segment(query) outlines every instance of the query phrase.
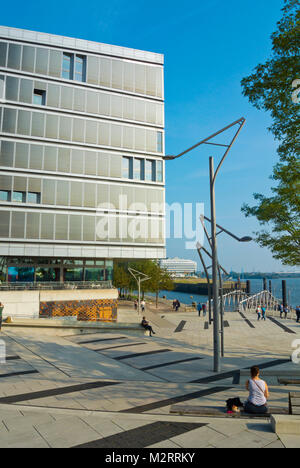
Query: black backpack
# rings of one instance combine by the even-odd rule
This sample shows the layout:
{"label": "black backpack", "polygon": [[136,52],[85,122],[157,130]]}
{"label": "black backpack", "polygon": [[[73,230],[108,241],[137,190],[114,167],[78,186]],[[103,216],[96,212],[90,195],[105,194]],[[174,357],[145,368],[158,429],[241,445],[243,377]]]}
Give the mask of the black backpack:
{"label": "black backpack", "polygon": [[240,398],[236,397],[237,398],[232,398],[227,400],[226,403],[226,407],[227,411],[232,411],[233,406],[235,406],[239,408],[243,408],[244,406],[242,402],[241,403]]}

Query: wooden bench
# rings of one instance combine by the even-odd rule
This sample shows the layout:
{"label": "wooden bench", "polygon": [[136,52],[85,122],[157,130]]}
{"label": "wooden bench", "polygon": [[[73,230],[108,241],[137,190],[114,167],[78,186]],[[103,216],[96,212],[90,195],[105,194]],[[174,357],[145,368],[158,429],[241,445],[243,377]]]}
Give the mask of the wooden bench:
{"label": "wooden bench", "polygon": [[208,417],[229,418],[245,419],[254,418],[269,418],[273,415],[289,415],[289,409],[280,407],[269,407],[269,412],[264,414],[255,414],[245,413],[243,410],[239,413],[227,413],[224,407],[215,407],[195,406],[181,405],[171,405],[170,413],[174,414],[200,416]]}
{"label": "wooden bench", "polygon": [[292,415],[300,415],[300,392],[290,392],[289,395],[289,413]]}

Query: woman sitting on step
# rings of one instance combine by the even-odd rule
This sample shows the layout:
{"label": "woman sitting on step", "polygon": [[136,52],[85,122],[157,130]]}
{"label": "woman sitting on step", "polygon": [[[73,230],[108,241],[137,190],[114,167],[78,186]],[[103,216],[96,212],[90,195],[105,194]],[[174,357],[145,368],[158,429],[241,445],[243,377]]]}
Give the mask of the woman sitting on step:
{"label": "woman sitting on step", "polygon": [[247,413],[256,414],[264,414],[268,412],[267,401],[269,397],[269,392],[267,383],[259,378],[260,372],[258,367],[255,366],[251,368],[251,379],[246,382],[246,387],[249,392],[249,397],[245,405],[244,411]]}

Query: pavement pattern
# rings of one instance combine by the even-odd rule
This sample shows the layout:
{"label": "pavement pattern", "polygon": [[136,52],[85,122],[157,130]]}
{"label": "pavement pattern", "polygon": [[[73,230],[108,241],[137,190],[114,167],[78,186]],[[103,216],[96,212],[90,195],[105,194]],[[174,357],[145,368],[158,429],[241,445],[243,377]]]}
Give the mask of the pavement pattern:
{"label": "pavement pattern", "polygon": [[165,449],[212,448],[275,448],[300,447],[300,437],[280,436],[272,432],[270,421],[266,419],[227,419],[169,414],[172,406],[178,404],[224,407],[228,398],[238,396],[243,402],[247,397],[245,385],[251,365],[260,365],[263,377],[269,384],[271,394],[270,407],[288,407],[288,391],[300,390],[297,386],[279,386],[278,377],[300,375],[300,365],[293,364],[290,359],[293,341],[300,338],[300,326],[291,320],[270,319],[258,323],[254,314],[226,313],[225,344],[226,354],[222,361],[222,371],[219,375],[212,372],[212,328],[206,317],[198,317],[197,312],[173,312],[148,309],[146,314],[156,332],[154,337],[145,336],[142,330],[120,330],[63,336],[37,334],[28,329],[4,328],[0,336],[6,346],[6,363],[0,364],[0,448],[29,447],[50,448],[161,448]]}

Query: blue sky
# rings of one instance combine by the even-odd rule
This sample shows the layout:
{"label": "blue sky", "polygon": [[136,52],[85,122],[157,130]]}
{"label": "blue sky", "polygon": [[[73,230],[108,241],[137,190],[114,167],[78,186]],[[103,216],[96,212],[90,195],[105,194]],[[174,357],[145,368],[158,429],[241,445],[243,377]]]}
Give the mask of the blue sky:
{"label": "blue sky", "polygon": [[[97,41],[161,53],[165,55],[166,154],[177,154],[205,137],[243,116],[247,119],[246,125],[230,153],[217,180],[216,197],[218,223],[239,235],[250,234],[258,228],[258,222],[252,218],[246,219],[241,212],[241,206],[244,202],[252,204],[254,192],[269,194],[272,183],[269,179],[274,165],[278,160],[276,150],[277,144],[267,129],[271,122],[270,116],[253,108],[242,95],[241,79],[250,74],[256,65],[263,62],[270,56],[271,48],[270,36],[282,14],[283,0],[232,0],[162,1],[154,0],[150,2],[111,0],[107,2],[88,0],[84,2],[65,0],[46,2],[32,1],[28,2],[15,1],[13,7],[5,1],[1,8],[1,24],[10,26]],[[188,203],[204,202],[207,216],[209,213],[208,156],[215,156],[216,164],[220,154],[218,150],[203,146],[182,159],[166,163],[166,201],[170,204],[174,202]],[[291,270],[273,259],[270,253],[254,244],[239,244],[225,236],[219,236],[219,255],[222,263],[228,270]],[[178,256],[197,260],[196,252],[184,250],[185,240],[169,240],[167,244],[167,256]]]}

